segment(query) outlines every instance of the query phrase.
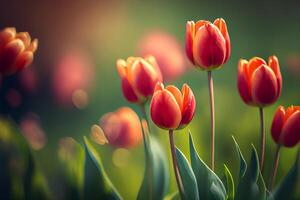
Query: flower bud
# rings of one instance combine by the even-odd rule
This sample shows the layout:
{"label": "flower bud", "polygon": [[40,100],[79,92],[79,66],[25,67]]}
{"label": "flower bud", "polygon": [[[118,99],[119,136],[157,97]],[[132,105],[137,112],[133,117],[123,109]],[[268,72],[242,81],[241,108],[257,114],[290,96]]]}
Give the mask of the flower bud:
{"label": "flower bud", "polygon": [[12,74],[25,68],[31,64],[33,60],[33,55],[37,48],[38,44],[37,38],[32,41],[30,36],[27,32],[23,32],[17,33],[16,32],[15,28],[6,28],[0,32],[0,74],[5,75]]}
{"label": "flower bud", "polygon": [[219,67],[226,63],[230,56],[230,40],[227,28],[226,22],[222,18],[218,18],[212,23],[208,21],[202,20],[195,23],[192,21],[188,21],[186,25],[186,53],[191,62],[195,65],[204,70],[211,70]]}
{"label": "flower bud", "polygon": [[267,106],[273,104],[277,100],[281,93],[282,83],[282,79],[280,71],[279,64],[278,60],[276,56],[270,56],[268,65],[262,58],[255,57],[248,61],[244,59],[240,59],[238,66],[238,71],[237,84],[239,93],[242,99],[245,103],[249,105],[262,107]]}
{"label": "flower bud", "polygon": [[117,66],[118,72],[121,79],[122,90],[123,94],[128,101],[134,103],[142,103],[146,101],[153,94],[154,88],[157,82],[162,82],[162,76],[158,66],[154,57],[152,56],[143,58],[137,57],[129,57],[126,61],[122,59],[117,60]]}
{"label": "flower bud", "polygon": [[272,137],[277,144],[283,145],[287,147],[292,147],[296,145],[300,140],[300,106],[291,106],[286,109],[282,106],[279,106],[274,116],[272,124],[271,131]]}
{"label": "flower bud", "polygon": [[193,93],[187,84],[184,84],[181,91],[173,85],[169,85],[165,89],[163,84],[159,83],[156,86],[155,91],[152,98],[150,106],[150,112],[152,120],[155,124],[161,128],[170,130],[181,129],[188,125],[192,119],[194,115],[196,104],[195,98]]}
{"label": "flower bud", "polygon": [[100,121],[100,126],[101,126],[108,141],[108,143],[116,147],[124,148],[128,148],[133,147],[141,143],[142,139],[142,131],[140,121],[136,113],[131,109],[127,107],[123,107],[114,112],[108,113],[103,116]]}

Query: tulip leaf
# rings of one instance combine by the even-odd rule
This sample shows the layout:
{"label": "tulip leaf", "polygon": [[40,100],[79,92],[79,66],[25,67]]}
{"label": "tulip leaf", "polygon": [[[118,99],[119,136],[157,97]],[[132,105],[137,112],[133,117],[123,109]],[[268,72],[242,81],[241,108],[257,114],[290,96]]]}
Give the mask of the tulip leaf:
{"label": "tulip leaf", "polygon": [[155,137],[145,133],[145,168],[143,181],[139,191],[137,199],[143,200],[146,199],[163,199],[167,192],[169,184],[169,175],[168,164],[165,152],[162,149]]}
{"label": "tulip leaf", "polygon": [[100,158],[98,153],[97,153],[95,149],[86,137],[84,137],[85,155],[84,179],[84,199],[104,199],[115,200],[122,199],[105,172]]}
{"label": "tulip leaf", "polygon": [[196,177],[197,181],[198,190],[200,199],[211,200],[222,200],[226,199],[226,191],[225,187],[219,177],[202,161],[197,152],[194,146],[192,138],[191,133],[189,134],[190,152],[192,168]]}
{"label": "tulip leaf", "polygon": [[240,163],[240,167],[239,178],[240,179],[244,176],[247,169],[247,164],[242,153],[241,152],[240,148],[233,135],[232,138],[235,144],[236,150],[238,154]]}
{"label": "tulip leaf", "polygon": [[275,189],[273,193],[273,196],[275,200],[280,200],[293,199],[293,198],[297,199],[298,198],[294,197],[297,189],[297,181],[299,184],[300,176],[300,171],[299,173],[300,167],[300,154],[298,150],[296,161],[288,173],[285,177],[279,184]]}
{"label": "tulip leaf", "polygon": [[180,200],[180,196],[178,191],[176,191],[176,192],[169,194],[162,199],[164,200]]}
{"label": "tulip leaf", "polygon": [[64,189],[64,198],[69,199],[82,199],[83,192],[84,164],[85,155],[84,148],[77,142],[72,138],[71,137],[67,137],[67,138],[62,139],[62,144],[59,149],[59,158],[61,162],[62,172],[61,176],[64,183],[65,188]]}
{"label": "tulip leaf", "polygon": [[192,199],[195,200],[200,199],[198,190],[197,181],[194,173],[186,158],[182,152],[177,148],[176,149],[176,156],[178,163],[178,168],[182,182],[183,190],[182,198],[186,200]]}
{"label": "tulip leaf", "polygon": [[260,171],[259,166],[259,162],[256,150],[254,146],[252,144],[252,152],[249,166],[244,175],[239,182],[236,194],[236,200],[246,200],[261,199],[265,199],[266,195],[266,188],[262,177]]}
{"label": "tulip leaf", "polygon": [[46,180],[38,168],[35,161],[30,147],[15,123],[8,120],[0,119],[0,184],[1,190],[0,195],[0,199],[51,199],[50,194]]}
{"label": "tulip leaf", "polygon": [[227,200],[234,200],[235,190],[234,181],[231,173],[227,166],[224,163],[224,168],[225,180],[226,194],[227,194],[226,197]]}

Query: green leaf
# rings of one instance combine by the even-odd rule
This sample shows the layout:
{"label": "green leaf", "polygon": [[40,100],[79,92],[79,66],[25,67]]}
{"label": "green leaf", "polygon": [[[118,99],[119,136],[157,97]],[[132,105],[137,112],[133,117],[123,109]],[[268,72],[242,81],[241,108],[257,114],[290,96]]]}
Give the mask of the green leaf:
{"label": "green leaf", "polygon": [[61,167],[62,169],[61,176],[64,183],[64,198],[69,199],[82,199],[83,195],[84,169],[85,152],[83,147],[71,137],[67,137],[63,139],[62,139],[60,147],[58,152],[59,158],[61,162]]}
{"label": "green leaf", "polygon": [[225,183],[226,191],[227,191],[226,194],[227,194],[226,197],[227,200],[234,200],[235,190],[234,181],[232,175],[230,171],[224,163],[224,170],[226,185]]}
{"label": "green leaf", "polygon": [[300,178],[299,179],[300,159],[299,151],[298,151],[296,160],[294,164],[288,173],[285,177],[276,188],[274,192],[273,191],[273,196],[275,200],[280,200],[293,199],[293,198],[297,199],[297,198],[293,196],[295,195],[297,188],[297,182],[299,182]]}
{"label": "green leaf", "polygon": [[167,192],[169,184],[169,174],[168,163],[165,152],[162,149],[155,137],[145,133],[145,169],[143,181],[139,191],[137,199],[143,200],[152,199],[163,199],[163,198]]}
{"label": "green leaf", "polygon": [[238,185],[238,187],[236,195],[236,199],[239,200],[246,200],[261,199],[265,199],[266,193],[266,189],[261,175],[260,174],[259,166],[259,162],[256,150],[254,146],[252,144],[252,153],[249,166],[245,174],[241,179]]}
{"label": "green leaf", "polygon": [[196,178],[192,169],[183,153],[177,148],[176,149],[176,156],[178,163],[178,168],[180,175],[182,183],[183,189],[183,197],[181,198],[188,200],[192,199],[195,200],[199,199],[199,196],[197,182]]}
{"label": "green leaf", "polygon": [[50,194],[46,180],[42,174],[39,170],[34,159],[31,149],[18,127],[14,122],[4,119],[0,119],[0,186],[1,188],[0,199],[49,199],[51,198]]}
{"label": "green leaf", "polygon": [[180,196],[178,191],[175,192],[170,194],[164,197],[163,200],[180,200]]}
{"label": "green leaf", "polygon": [[115,200],[122,199],[121,197],[111,182],[106,173],[104,170],[101,160],[98,153],[97,153],[95,149],[86,137],[84,137],[85,154],[84,185],[84,199],[94,199]]}
{"label": "green leaf", "polygon": [[194,146],[192,138],[191,133],[189,134],[190,152],[192,168],[196,177],[197,181],[198,190],[200,199],[211,200],[222,200],[226,199],[226,190],[222,182],[218,176],[202,161],[197,152]]}
{"label": "green leaf", "polygon": [[247,164],[242,153],[241,152],[240,148],[233,135],[232,137],[235,144],[236,150],[238,154],[240,163],[240,167],[239,178],[240,179],[244,176],[247,169]]}

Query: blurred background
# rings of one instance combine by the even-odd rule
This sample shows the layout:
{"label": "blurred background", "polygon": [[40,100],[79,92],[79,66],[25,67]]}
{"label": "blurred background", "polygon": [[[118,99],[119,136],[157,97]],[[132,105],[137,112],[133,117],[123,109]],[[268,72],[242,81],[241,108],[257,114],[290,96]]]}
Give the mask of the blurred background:
{"label": "blurred background", "polygon": [[[255,55],[266,59],[274,53],[279,58],[283,80],[282,94],[276,104],[265,109],[267,140],[265,175],[267,181],[272,163],[275,146],[270,136],[270,126],[273,115],[278,105],[300,105],[300,24],[299,1],[289,1],[255,0],[249,1],[189,1],[140,1],[136,0],[124,1],[85,1],[75,0],[28,1],[0,0],[0,29],[11,26],[16,27],[17,31],[28,31],[33,38],[39,38],[39,46],[33,63],[28,69],[10,77],[0,77],[0,112],[2,116],[7,116],[20,125],[24,135],[34,150],[34,156],[47,179],[51,190],[55,193],[57,198],[63,198],[63,190],[59,194],[60,168],[58,152],[66,137],[72,137],[81,144],[84,136],[89,136],[91,126],[98,123],[100,118],[106,113],[117,110],[120,106],[128,106],[141,114],[138,106],[130,104],[123,98],[118,75],[115,64],[117,59],[135,55],[142,55],[150,52],[156,56],[165,77],[166,83],[172,83],[179,87],[184,83],[188,83],[194,91],[197,102],[197,110],[193,121],[186,129],[175,133],[175,142],[188,157],[188,129],[192,132],[197,149],[203,160],[209,163],[210,147],[210,115],[206,73],[194,69],[186,58],[184,51],[185,23],[189,20],[207,19],[211,21],[220,16],[226,20],[231,40],[232,52],[230,59],[222,69],[214,72],[216,119],[216,172],[222,174],[224,162],[236,178],[238,162],[231,135],[235,136],[247,158],[251,151],[251,143],[258,147],[259,129],[259,112],[257,108],[246,106],[240,98],[236,87],[237,63],[240,58],[249,59]],[[96,145],[107,173],[121,194],[126,199],[135,199],[143,177],[144,164],[143,145],[128,150],[118,149],[107,145]],[[298,146],[293,149],[283,149],[279,169],[277,181],[292,167]],[[160,138],[167,154],[170,155],[167,132],[156,128],[152,125],[155,134]],[[170,192],[175,190],[173,171],[170,164],[171,179]]]}

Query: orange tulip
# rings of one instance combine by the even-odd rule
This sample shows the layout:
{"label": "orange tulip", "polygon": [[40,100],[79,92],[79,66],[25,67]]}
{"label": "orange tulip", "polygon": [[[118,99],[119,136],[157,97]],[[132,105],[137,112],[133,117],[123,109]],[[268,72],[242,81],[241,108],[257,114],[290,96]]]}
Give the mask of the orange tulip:
{"label": "orange tulip", "polygon": [[191,62],[199,67],[204,70],[211,70],[219,67],[226,63],[230,56],[230,40],[227,28],[226,22],[222,18],[218,18],[212,23],[208,21],[202,20],[197,21],[199,22],[188,21],[186,25],[186,53]]}
{"label": "orange tulip", "polygon": [[116,147],[128,148],[133,147],[141,143],[142,139],[142,131],[140,121],[136,113],[131,109],[127,107],[121,107],[121,108],[114,112],[108,113],[103,116],[100,121],[100,124],[109,143],[110,144]]}
{"label": "orange tulip", "polygon": [[296,145],[300,140],[300,106],[291,106],[286,109],[282,106],[279,106],[274,116],[271,128],[271,133],[274,140],[277,144],[279,144],[283,145],[287,147],[292,147]]}
{"label": "orange tulip", "polygon": [[281,93],[282,83],[282,79],[278,60],[276,56],[270,56],[268,65],[262,58],[255,57],[248,61],[243,59],[240,60],[238,66],[238,79],[237,84],[240,95],[244,102],[249,105],[258,106],[262,107],[273,104],[277,100]]}
{"label": "orange tulip", "polygon": [[157,83],[151,102],[150,107],[150,112],[152,120],[155,124],[161,128],[171,130],[180,129],[184,127],[189,124],[192,119],[194,115],[196,104],[195,98],[193,93],[187,84],[184,84],[181,91],[173,85],[169,85],[165,89],[163,83]]}
{"label": "orange tulip", "polygon": [[152,56],[143,58],[139,57],[129,57],[126,61],[120,58],[117,62],[117,68],[122,81],[122,90],[123,94],[128,101],[134,103],[142,103],[146,101],[153,94],[154,88],[157,82],[162,82],[162,76],[158,66],[154,57]]}
{"label": "orange tulip", "polygon": [[25,68],[31,64],[33,60],[33,55],[37,48],[38,44],[37,38],[32,41],[30,35],[26,32],[22,32],[16,33],[15,28],[6,28],[0,32],[0,74],[6,75],[12,74]]}

